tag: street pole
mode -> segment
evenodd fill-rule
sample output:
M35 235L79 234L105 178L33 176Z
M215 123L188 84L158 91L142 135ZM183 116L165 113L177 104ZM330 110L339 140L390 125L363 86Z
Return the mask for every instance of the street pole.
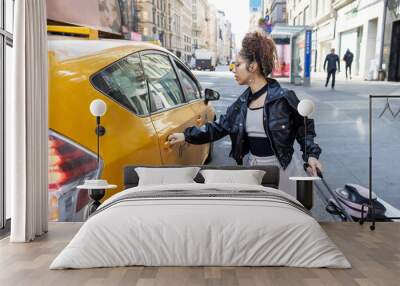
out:
M383 60L384 40L385 32L386 18L387 14L388 0L384 0L384 5L383 9L384 9L383 13L381 29L381 36L380 51L379 55L378 74L378 79L379 81L383 81L385 77L384 71L382 68Z
M308 28L304 29L305 37L304 59L304 69L303 86L310 86L311 65L311 60L312 40L312 30Z

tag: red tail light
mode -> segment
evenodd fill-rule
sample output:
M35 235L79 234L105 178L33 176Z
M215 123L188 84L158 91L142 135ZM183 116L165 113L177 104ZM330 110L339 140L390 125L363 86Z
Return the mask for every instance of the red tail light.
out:
M83 220L83 208L90 201L86 190L75 189L77 185L83 184L85 179L93 179L98 178L102 167L102 160L98 166L96 155L88 150L51 130L49 133L49 164L48 168L49 176L49 219L61 221L79 221Z

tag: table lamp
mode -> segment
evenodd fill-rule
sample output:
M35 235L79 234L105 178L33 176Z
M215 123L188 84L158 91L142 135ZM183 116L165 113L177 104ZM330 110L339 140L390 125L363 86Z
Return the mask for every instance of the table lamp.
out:
M105 102L100 99L96 99L91 102L90 107L90 111L92 115L96 117L96 127L95 132L97 136L97 162L99 166L99 147L100 149L99 142L99 137L104 135L106 131L104 127L100 125L100 117L104 116L107 110L107 106Z
M306 177L289 177L290 180L296 181L296 196L297 200L301 202L306 208L310 210L313 206L313 181L321 179L318 177L313 177L310 176ZM304 117L305 139L304 152L304 156L308 161L306 144L307 126L307 117L313 113L315 109L315 106L312 100L307 99L303 99L298 103L297 109L300 115ZM304 170L306 171L309 166L307 161L304 164Z
M307 117L313 113L315 109L315 106L312 100L306 99L304 99L300 101L297 108L300 115L304 117L304 123L305 133L304 144L305 142L304 149L304 156L308 161L306 144L307 128ZM304 163L304 169L306 170L308 167L308 162Z
M94 213L100 204L100 200L104 197L106 189L116 188L115 184L110 186L106 180L96 179L92 179L90 180L85 180L84 184L76 187L79 189L86 189L89 191L89 195L92 200L89 204L86 211L85 218L89 217L93 213ZM96 99L91 102L90 107L90 111L92 115L96 117L96 127L95 132L97 136L97 158L98 168L100 168L100 155L99 157L100 142L99 137L104 135L106 131L104 127L100 125L100 117L104 116L107 110L107 105L102 99Z

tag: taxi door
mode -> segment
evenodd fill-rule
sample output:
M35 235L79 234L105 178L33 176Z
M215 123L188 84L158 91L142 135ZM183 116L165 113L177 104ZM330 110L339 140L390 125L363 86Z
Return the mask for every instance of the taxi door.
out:
M192 73L181 63L174 59L175 68L176 68L184 94L189 105L193 112L191 119L190 117L191 126L195 126L200 127L206 123L213 120L213 118L209 118L208 106L201 97L201 91L200 87ZM199 145L189 144L185 150L188 162L191 164L198 165L203 164L209 152L210 144L205 144Z
M107 190L104 200L122 189L124 182L123 177L125 165L158 165L162 163L159 151L158 136L151 119L147 86L140 63L139 54L135 53L107 65L110 55L95 57L98 66L104 66L101 70L93 74L91 67L94 63L93 57L84 57L61 62L50 59L49 81L49 178L50 214L52 219L66 220L62 217L66 214L66 219L74 219L75 215L86 205L88 198L87 194L82 191L76 192L75 186L79 185L86 179L95 179L99 177L119 186L117 189ZM101 118L101 124L106 128L106 134L100 138L100 167L96 161L97 142L94 130L95 121L88 108L94 99L101 99L107 104L107 114ZM61 212L58 206L63 203L59 200L60 196L67 196L72 193L71 197L67 197L72 202L68 208ZM74 208L75 214L70 213L70 208ZM77 77L84 78L90 80L77 80Z
M193 122L190 119L194 118L194 111L186 102L177 77L168 55L153 51L141 52L141 58L143 67L147 81L151 102L151 118L158 136L161 157L163 165L187 165L192 163L188 154L188 150L189 144L185 143L169 146L167 139L170 134L178 132L183 132L185 128L192 126Z

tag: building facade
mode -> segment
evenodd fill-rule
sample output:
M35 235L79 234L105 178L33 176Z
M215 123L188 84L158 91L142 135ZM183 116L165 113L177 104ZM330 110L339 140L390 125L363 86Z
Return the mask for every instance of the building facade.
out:
M218 39L217 34L217 10L214 5L210 4L209 4L207 8L206 21L207 22L206 29L206 39L205 44L207 49L212 51L215 58L219 57L218 56L217 39Z
M192 38L193 44L192 46L193 50L200 49L204 49L208 48L207 43L206 45L207 39L207 29L208 21L207 23L208 17L207 15L208 11L208 0L192 0Z
M250 15L249 26L249 31L256 30L259 26L260 20L264 18L264 10L265 12L264 5L264 0L249 0L249 11Z
M226 18L225 12L218 9L217 14L217 54L218 64L227 64L231 61L232 57L232 26L230 22Z
M382 20L383 13L384 1L368 0L362 1L348 1L348 4L343 1L334 1L333 6L336 12L336 21L335 46L341 59L348 48L354 53L354 60L353 67L355 74L370 80L377 79L378 63L380 55L380 46L382 39L380 31L380 27L385 24Z
M263 15L267 15L270 14L271 10L271 8L272 2L275 0L264 0L263 3ZM286 0L285 1L286 3Z
M293 0L287 1L288 19L288 24L295 26L313 26L312 42L312 65L314 71L323 71L323 64L325 57L330 51L333 46L334 48L335 32L335 23L334 14L332 14L332 9L331 0L304 0L303 1Z
M224 58L224 45L225 25L225 14L223 11L219 10L217 12L217 55L218 63L221 64L226 63L226 61Z
M265 8L268 4L269 9L268 7L266 10L266 14L268 14L270 18L270 22L272 26L276 24L287 24L287 17L286 0L269 0L267 4L264 4Z
M125 39L134 39L136 35L134 33L138 31L139 27L138 26L138 20L139 20L137 12L137 4L135 0L119 0L119 4L121 12L121 30L123 35Z
M184 53L183 52L184 47L182 33L182 14L181 12L183 8L183 3L180 1L175 0L171 0L170 2L171 6L171 50L177 57L182 58Z
M323 67L325 56L329 53L331 48L335 48L341 60L348 48L354 55L352 70L354 75L358 75L365 79L372 80L377 79L378 75L378 64L379 60L383 55L384 66L387 71L388 66L390 34L385 38L386 48L381 55L380 48L383 38L380 32L383 24L384 0L301 0L287 0L288 16L288 24L298 26L310 26L313 30L313 61L312 65L315 71L323 71ZM344 69L344 61L341 62Z
M213 50L216 59L226 62L232 58L232 37L231 24L225 18L224 11L219 11L207 0L90 0L84 1L72 0L67 3L61 0L48 0L47 7L49 20L55 23L63 23L86 26L108 33L114 37L122 38L139 41L150 41L166 48L188 64L191 60L197 48ZM82 10L86 13L76 13Z
M224 26L225 30L224 31L224 40L223 45L224 49L223 53L223 57L226 63L228 64L231 62L233 54L232 56L233 43L232 45L233 40L232 35L232 26L230 22L226 20Z
M222 62L225 57L231 58L230 53L226 47L231 44L228 40L232 38L231 25L225 18L225 13L219 10L207 0L192 0L193 8L193 28L192 32L193 38L193 54L196 49L206 49L212 51L217 62Z
M192 56L192 4L192 0L183 0L182 10L179 12L181 12L182 26L183 48L183 56L180 58L187 63L190 63Z
M400 1L399 3L395 3L391 6L388 7L386 22L386 26L384 40L383 59L383 63L386 63L387 67L387 79L390 81L400 81Z
M155 0L151 1L147 0L136 0L134 7L137 11L131 11L129 18L136 18L137 26L137 32L143 36L143 40L148 40L159 41L161 45L171 50L172 48L171 38L172 28L170 24L171 20L171 4L172 0Z

